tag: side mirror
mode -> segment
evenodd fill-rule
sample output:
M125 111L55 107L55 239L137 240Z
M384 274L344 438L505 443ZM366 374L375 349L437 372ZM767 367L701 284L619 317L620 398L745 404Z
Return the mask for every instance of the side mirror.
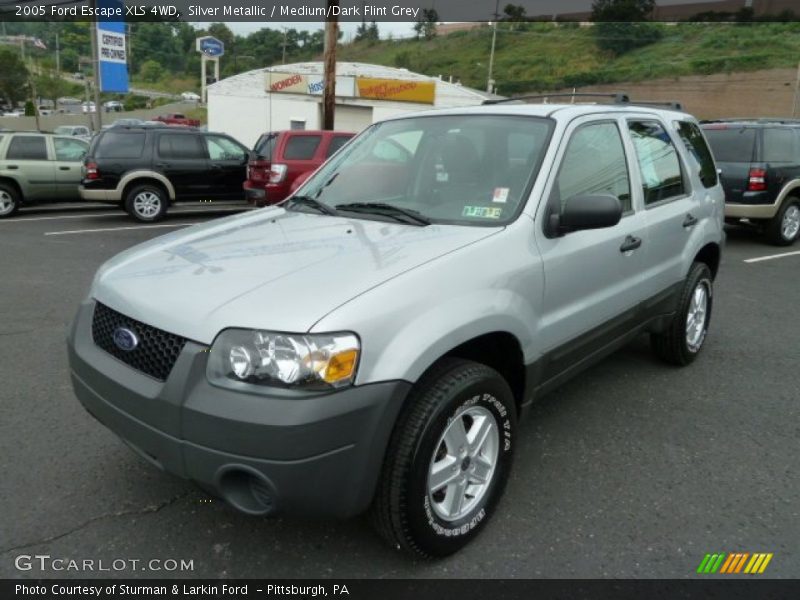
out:
M567 200L560 214L551 214L551 230L554 234L559 235L575 231L605 228L615 226L621 219L623 210L620 200L615 196L608 194L592 195L575 196Z

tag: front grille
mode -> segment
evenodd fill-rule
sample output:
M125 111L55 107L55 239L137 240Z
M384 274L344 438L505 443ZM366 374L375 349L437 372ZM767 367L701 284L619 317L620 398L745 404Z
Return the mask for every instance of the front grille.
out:
M184 338L153 327L123 315L98 302L95 306L92 327L93 340L98 347L130 366L160 381L166 380L186 342ZM139 341L138 345L131 351L125 351L118 347L114 340L114 332L120 327L128 328L135 333Z

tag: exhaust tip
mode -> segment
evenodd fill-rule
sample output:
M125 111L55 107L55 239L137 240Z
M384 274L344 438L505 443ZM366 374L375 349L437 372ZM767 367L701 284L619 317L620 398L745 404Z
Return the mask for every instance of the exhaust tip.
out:
M277 508L277 496L274 486L264 475L252 468L244 465L229 465L219 470L217 477L217 488L223 499L236 509L249 515L264 516L275 512Z

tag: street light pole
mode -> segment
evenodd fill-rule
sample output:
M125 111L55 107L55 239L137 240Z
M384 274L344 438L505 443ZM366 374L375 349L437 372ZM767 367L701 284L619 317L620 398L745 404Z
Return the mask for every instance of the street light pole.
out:
M487 88L487 94L492 92L494 82L493 77L493 67L495 50L497 29L497 20L499 17L499 0L496 0L496 4L494 16L492 40L488 71Z

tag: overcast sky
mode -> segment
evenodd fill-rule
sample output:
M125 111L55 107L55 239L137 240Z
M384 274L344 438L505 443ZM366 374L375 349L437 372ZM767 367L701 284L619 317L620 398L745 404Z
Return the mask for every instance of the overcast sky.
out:
M246 35L263 28L279 29L283 27L292 28L298 30L316 31L314 30L324 29L324 22L230 22L225 23L234 33L241 35ZM378 25L381 37L384 38L390 33L396 37L404 37L413 34L413 22L380 22ZM354 22L340 22L340 28L344 31L345 35L354 34L360 23ZM195 23L196 26L203 26L208 24L202 23L199 24Z

